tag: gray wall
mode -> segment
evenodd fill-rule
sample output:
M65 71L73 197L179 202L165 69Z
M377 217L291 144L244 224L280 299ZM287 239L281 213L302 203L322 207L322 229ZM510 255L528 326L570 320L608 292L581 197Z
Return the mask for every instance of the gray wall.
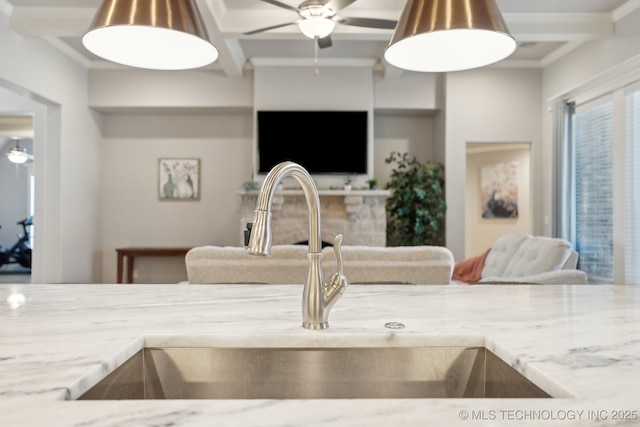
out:
M19 35L11 30L7 15L0 13L0 55L7 66L0 67L0 86L20 97L21 103L29 104L28 112L34 117L34 175L36 180L34 221L36 238L33 257L32 280L36 282L89 282L99 280L102 271L98 256L102 244L100 232L101 213L100 194L100 118L88 108L88 70L40 38ZM8 106L1 114L15 110L14 106Z
M134 246L160 246L239 245L239 202L237 193L252 176L253 134L253 114L246 113L176 114L105 114L102 165L103 246L102 261L104 268L101 282L113 284L116 280L116 248ZM429 158L431 144L431 118L424 116L402 116L382 114L375 116L376 137L374 143L374 168L384 186L389 166L383 163L391 150L408 151L423 159ZM158 159L164 157L196 157L201 159L202 175L201 187L202 192L200 201L159 201L158 196L157 172ZM136 261L136 283L174 283L187 279L183 260L141 258Z
M116 248L131 246L158 246L239 245L238 193L245 182L253 179L255 108L318 108L365 109L371 111L372 175L376 175L384 186L391 168L383 162L392 150L407 151L426 161L432 154L433 138L434 79L429 76L412 76L410 84L419 86L423 95L411 108L398 109L394 97L406 96L399 80L391 84L375 79L372 68L325 68L318 78L311 67L273 67L269 66L231 81L239 96L228 91L227 80L214 73L208 77L201 72L169 73L166 77L170 85L153 72L142 86L143 71L92 71L90 103L103 114L102 199L103 212L102 283L116 282ZM164 157L196 157L202 160L202 195L200 201L159 201L157 195L157 175L158 159ZM183 259L136 259L135 280L142 283L174 283L187 279ZM317 178L318 187L326 187L342 183L341 178L325 179ZM377 101L386 107L379 112L373 109L375 88L379 88ZM192 93L197 108L187 108L185 93ZM355 185L364 187L366 176L356 178ZM163 107L150 110L149 105L154 102ZM194 89L194 80L203 86Z

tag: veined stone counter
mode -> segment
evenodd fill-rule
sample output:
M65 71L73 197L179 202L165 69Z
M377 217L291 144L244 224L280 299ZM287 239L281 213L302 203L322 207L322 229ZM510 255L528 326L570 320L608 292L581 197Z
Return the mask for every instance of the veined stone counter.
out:
M333 243L336 234L343 233L343 244L350 245L386 246L386 200L392 193L388 190L325 190L317 190L320 198L322 237L323 242ZM277 190L273 200L272 209L273 244L292 244L308 240L309 215L304 192L300 189ZM253 221L255 207L259 191L237 191L240 202L240 226L241 236L240 245L244 245L243 231L247 222Z
M126 285L0 285L0 410L3 426L17 427L30 426L303 426L581 426L640 425L640 286L490 285L352 285L331 312L329 330L311 331L301 328L301 285ZM279 346L436 345L484 345L557 399L432 399L238 400L73 401L105 374L142 347L146 341L169 342L173 339L196 344L204 340L213 345ZM402 322L406 328L398 330L385 329L385 322Z

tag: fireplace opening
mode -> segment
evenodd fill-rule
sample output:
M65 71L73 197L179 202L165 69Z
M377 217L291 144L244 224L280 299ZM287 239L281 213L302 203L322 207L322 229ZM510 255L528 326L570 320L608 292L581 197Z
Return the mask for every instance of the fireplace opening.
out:
M329 247L333 247L333 244L322 240L321 243L322 248ZM308 240L303 240L305 241L300 241L293 244L297 245L304 245L308 246Z

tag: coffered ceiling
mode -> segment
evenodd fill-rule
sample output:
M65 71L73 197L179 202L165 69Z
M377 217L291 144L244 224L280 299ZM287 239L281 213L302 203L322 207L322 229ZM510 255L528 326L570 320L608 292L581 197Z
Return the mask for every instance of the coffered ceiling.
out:
M211 39L220 51L220 59L210 67L220 70L229 76L238 76L259 60L270 64L289 64L312 63L315 53L314 41L303 36L295 23L299 16L294 11L259 0L197 0ZM618 20L640 7L638 0L497 0L508 27L519 44L517 51L502 63L513 66L545 66L586 41L607 37L613 34L614 26ZM40 36L88 67L100 67L113 66L91 55L82 46L80 38L87 29L101 0L0 0L0 9L11 15L12 28L22 34ZM392 34L392 30L375 29L337 24L331 36L333 46L318 50L319 64L370 62L382 70L389 68L382 59L384 50ZM406 0L358 0L338 12L340 16L397 20ZM293 24L268 31L250 35L244 34L260 28L288 23ZM302 0L279 0L295 9Z

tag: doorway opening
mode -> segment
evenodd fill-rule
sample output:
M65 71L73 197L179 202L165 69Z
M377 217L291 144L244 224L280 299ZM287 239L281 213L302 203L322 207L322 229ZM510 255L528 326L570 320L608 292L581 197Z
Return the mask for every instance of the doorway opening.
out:
M531 234L533 229L532 218L530 165L531 161L531 143L503 143L467 142L466 147L466 176L465 259L484 253L499 237L510 234Z
M35 183L33 163L34 159L34 139L33 113L13 113L0 116L0 201L0 258L0 283L31 283L31 256L34 238L32 220L35 208ZM18 155L18 162L8 154L17 152L24 154L23 158Z

